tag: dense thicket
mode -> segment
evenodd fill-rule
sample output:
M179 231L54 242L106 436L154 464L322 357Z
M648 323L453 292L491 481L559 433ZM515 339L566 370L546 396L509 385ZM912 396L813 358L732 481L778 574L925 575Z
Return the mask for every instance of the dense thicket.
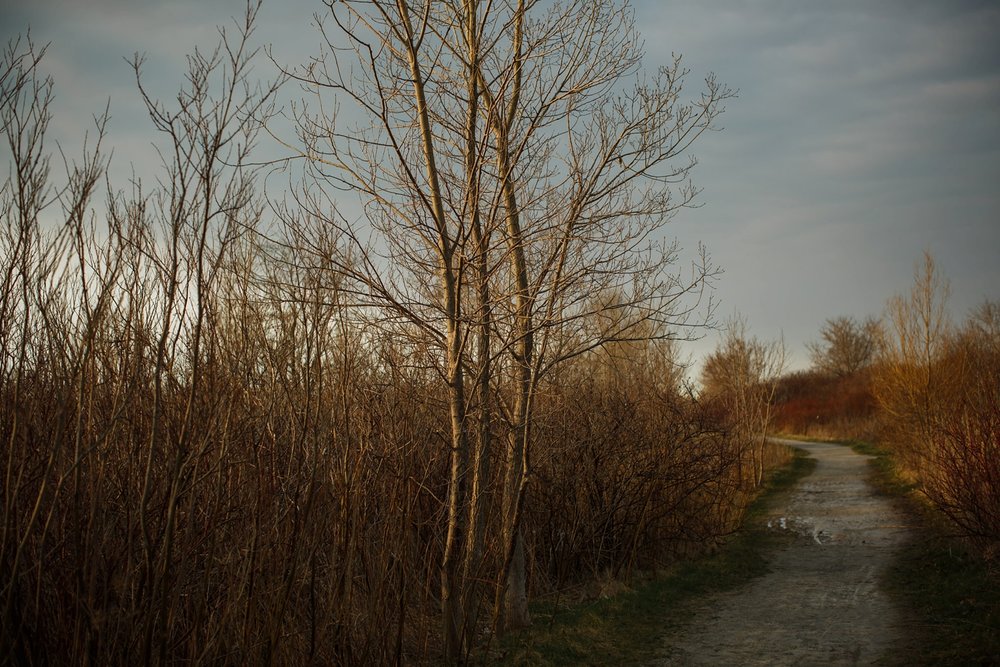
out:
M100 142L106 119L99 118L90 150L56 177L45 142L53 84L39 70L40 53L27 43L12 44L3 58L1 112L11 163L0 201L0 433L3 473L0 537L0 657L15 664L308 664L376 664L414 661L441 656L443 578L453 576L464 586L467 621L465 649L485 639L498 621L511 550L502 528L509 459L484 459L476 475L455 475L453 385L437 323L401 317L405 305L370 299L348 267L360 258L346 251L334 232L301 213L263 201L251 152L270 110L273 88L250 85L247 43L253 12L237 34L224 35L218 51L191 56L189 82L169 107L142 92L164 150L157 184L101 193L107 162ZM600 575L623 576L700 550L734 529L760 478L760 466L781 457L721 402L706 407L684 389L671 334L626 313L642 304L611 294L588 294L600 308L577 307L556 329L550 316L545 339L565 357L532 377L532 439L523 471L533 490L529 501L519 496L528 587L533 594L554 590ZM500 319L476 324L506 346L493 356L502 372L470 391L459 421L481 447L507 442L522 427L501 407L510 399L511 339ZM446 569L457 482L474 484L483 542L462 559L458 575ZM481 378L484 358L462 352L462 371ZM474 285L461 284L460 294L475 302Z
M865 369L843 376L837 376L815 370L796 371L780 378L776 387L773 425L776 431L820 438L845 439L870 439L877 436L878 428L876 417L877 406L872 392L870 369Z
M947 516L960 534L975 544L988 559L1000 557L1000 307L989 300L972 312L961 326L955 326L946 315L947 284L928 253L918 267L910 294L893 297L888 303L883 347L873 373L873 389L881 409L885 441L890 445L907 473L916 481L927 499Z
M7 331L30 329L30 337L10 348L3 384L2 422L6 472L2 550L5 648L15 661L119 663L176 661L381 663L436 654L438 632L436 586L446 524L444 510L448 461L439 443L447 437L448 415L439 379L422 357L428 352L393 339L378 338L346 309L326 307L336 294L303 276L271 275L297 287L289 294L274 281L247 283L245 261L257 251L248 239L234 240L201 298L212 314L197 328L187 319L168 333L167 352L158 364L156 325L164 317L158 270L143 256L155 250L137 238L112 236L108 250L126 257L117 273L99 266L92 282L48 281L31 262L23 277L39 286L26 305L14 297ZM755 487L746 448L672 382L673 371L635 361L610 367L598 359L582 359L545 384L539 396L539 446L535 449L536 495L525 516L530 586L535 593L556 590L602 573L620 576L696 552L733 529ZM476 572L493 592L500 544L488 543L481 571ZM87 291L110 305L75 321ZM489 477L490 521L495 522L500 479Z

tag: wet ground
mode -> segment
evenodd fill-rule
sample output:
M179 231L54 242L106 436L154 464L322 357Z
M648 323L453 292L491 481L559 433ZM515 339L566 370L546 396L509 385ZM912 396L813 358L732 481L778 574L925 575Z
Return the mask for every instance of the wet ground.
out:
M767 520L770 530L787 532L794 537L770 558L770 573L754 580L742 588L702 600L690 612L691 623L665 636L662 657L654 663L657 667L691 665L869 665L905 646L903 611L879 587L878 580L909 533L905 518L886 497L878 495L868 482L868 458L837 444L788 442L817 460L815 471L800 482L790 494L774 505Z

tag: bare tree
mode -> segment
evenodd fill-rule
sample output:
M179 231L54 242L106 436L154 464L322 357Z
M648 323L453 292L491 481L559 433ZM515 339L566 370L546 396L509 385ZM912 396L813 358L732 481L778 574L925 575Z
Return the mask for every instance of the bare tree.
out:
M764 342L749 336L747 324L744 318L734 317L727 325L723 340L715 351L706 359L702 372L703 395L707 400L721 403L730 427L730 434L743 454L748 456L755 486L762 482L764 470L764 451L777 381L785 367L786 352L782 341Z
M815 369L839 377L845 377L870 366L874 359L879 338L880 324L877 319L870 317L861 322L856 321L853 317L842 316L826 320L820 330L822 341L806 344Z
M358 196L364 212L360 219L336 213L317 188L300 199L310 215L326 219L352 247L355 265L341 267L359 286L359 297L418 327L441 349L441 374L448 391L452 423L448 537L442 564L441 591L448 654L457 657L471 632L460 611L475 605L462 598L473 593L459 574L478 569L474 562L458 567L460 543L467 543L464 558L476 557L482 472L490 457L485 426L471 433L467 373L477 378L476 411L498 410L507 434L501 507L503 553L498 593L507 627L527 624L525 560L520 524L530 473L532 404L539 380L553 365L611 341L635 337L638 323L648 323L655 337L678 336L713 271L703 255L688 276L677 270L677 246L659 240L663 224L697 195L688 178L694 159L684 157L693 141L712 126L731 92L709 76L701 96L687 102L680 96L686 73L678 59L649 77L639 75L641 51L631 10L617 2L575 2L554 6L531 0L500 2L331 2L320 24L329 49L295 76L317 96L297 110L300 140L320 185L344 188ZM620 292L620 326L597 335L584 326L595 293ZM488 386L497 387L499 402L486 400Z
M926 253L914 272L914 282L909 295L895 295L887 304L886 327L880 342L879 362L875 372L874 393L885 414L899 426L905 425L911 436L903 439L908 454L917 455L928 447L932 434L933 408L949 393L955 370L937 367L935 361L943 354L952 326L945 309L950 287L930 254Z

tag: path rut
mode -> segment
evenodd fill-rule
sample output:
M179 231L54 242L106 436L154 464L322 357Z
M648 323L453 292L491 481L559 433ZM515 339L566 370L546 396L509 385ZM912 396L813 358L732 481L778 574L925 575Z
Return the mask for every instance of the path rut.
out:
M868 482L867 458L842 445L790 442L817 460L816 469L768 513L768 523L771 530L788 531L795 537L770 557L770 572L737 590L709 597L695 605L690 614L691 622L666 636L663 656L653 664L659 667L689 665L869 665L905 646L903 610L879 588L878 581L909 533L905 518L886 497L878 495Z

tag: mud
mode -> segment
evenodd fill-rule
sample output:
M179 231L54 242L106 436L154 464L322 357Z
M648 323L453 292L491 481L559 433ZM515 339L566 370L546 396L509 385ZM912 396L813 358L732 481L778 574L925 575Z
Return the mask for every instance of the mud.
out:
M705 665L869 665L905 646L903 611L880 589L878 581L908 534L905 517L867 483L867 458L844 446L817 443L787 443L807 450L817 461L816 470L770 510L767 521L771 530L788 532L794 537L769 558L770 573L754 580L742 588L702 600L691 609L687 625L670 632L656 666Z

